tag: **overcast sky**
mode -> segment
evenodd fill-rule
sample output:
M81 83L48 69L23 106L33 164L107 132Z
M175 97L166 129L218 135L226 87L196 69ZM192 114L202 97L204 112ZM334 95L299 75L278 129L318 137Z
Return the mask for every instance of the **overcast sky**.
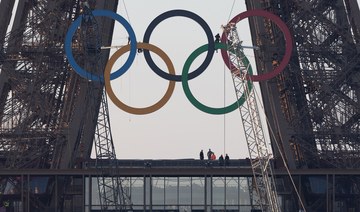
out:
M211 115L198 110L187 99L183 91L181 83L177 82L172 96L167 104L156 112L146 115L135 115L127 113L113 105L109 99L110 107L111 127L118 159L169 159L198 158L199 152L202 148L205 152L210 148L218 155L228 153L231 158L244 158L249 156L239 111L236 110L226 115ZM245 10L245 1L241 0L234 1L230 0L180 0L175 1L163 0L119 0L118 13L128 20L134 29L138 42L142 41L146 29L153 19L167 11L177 9L184 9L195 13L204 19L210 27L213 34L222 33L221 25L225 24L232 18ZM175 66L176 74L181 74L184 63L189 55L197 48L207 43L205 33L197 23L190 19L182 17L171 17L160 23L154 30L149 42L162 49L170 58ZM168 85L168 81L159 77L148 66L142 54L137 54L134 62L129 71L111 83L118 98L125 103L134 107L144 107L152 105L164 95ZM236 101L235 93L230 72L224 65L220 53L216 53L206 72L189 82L190 88L196 98L202 103L211 107L222 107ZM127 45L127 33L120 24L116 24L112 46ZM244 41L243 45L252 45L247 20L243 20L237 26L240 38ZM190 72L202 62L206 53L202 53L195 61L191 67ZM153 54L152 55L157 65L166 70L164 62ZM245 51L249 58L254 69L255 65L251 51ZM118 67L128 58L125 53L118 61ZM259 110L263 111L259 104Z
M153 113L146 115L134 115L125 112L110 103L111 126L115 145L118 158L145 159L167 159L198 158L199 152L202 148L205 152L210 148L218 155L228 153L231 158L247 158L248 152L241 122L240 113L236 110L226 115L213 115L202 112L193 106L187 99L183 91L181 83L177 82L172 97L164 107ZM195 13L204 19L210 27L213 34L222 33L221 25L226 24L230 18L245 10L244 1L238 1L228 0L223 1L207 0L200 0L196 1L190 0L175 1L161 0L120 0L118 13L128 20L134 29L138 41L142 41L147 27L155 17L167 11L177 9L183 9ZM181 74L183 65L187 58L194 50L208 42L204 31L195 21L182 17L171 17L160 23L154 30L149 42L162 49L170 58L175 66L176 74ZM136 58L129 71L119 78L111 82L114 90L120 100L133 107L145 107L153 104L163 96L168 86L168 81L159 77L148 66L142 54L137 54ZM190 88L196 98L203 103L211 107L221 107L226 106L236 101L235 93L230 72L224 65L220 53L215 53L211 63L204 73L189 82ZM127 34L118 23L113 38L113 46L127 44ZM247 20L236 26L241 30L241 36L244 41L244 45L252 45L246 25L248 25ZM195 61L191 68L190 72L200 64L205 57L206 53L202 53ZM152 54L158 65L166 70L163 61ZM127 59L127 55L123 55L119 60L119 66Z

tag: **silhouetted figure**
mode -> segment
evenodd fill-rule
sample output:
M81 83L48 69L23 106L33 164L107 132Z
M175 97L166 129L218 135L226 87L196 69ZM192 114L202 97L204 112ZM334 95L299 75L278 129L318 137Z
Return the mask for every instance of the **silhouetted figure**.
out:
M274 53L272 57L272 63L273 67L276 67L280 65L279 62L278 58L278 54L276 53Z
M208 160L211 160L211 156L213 153L210 148L209 151L207 153Z
M215 43L220 43L220 37L219 33L215 35ZM217 49L214 50L217 52Z
M215 35L215 43L219 43L220 41L220 37L219 33Z
M229 159L230 161L230 159L228 155L229 154L226 154L225 159L225 166L228 166L230 163Z
M146 168L151 168L151 162L145 162L144 165Z
M204 154L202 149L200 152L200 160L204 160Z
M219 165L222 166L224 165L224 158L222 154L219 158Z

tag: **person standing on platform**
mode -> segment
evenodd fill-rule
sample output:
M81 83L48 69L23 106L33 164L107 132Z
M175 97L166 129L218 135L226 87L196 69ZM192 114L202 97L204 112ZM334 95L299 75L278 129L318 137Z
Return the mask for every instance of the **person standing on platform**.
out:
M216 160L216 156L214 152L212 152L211 156L211 160Z
M229 154L226 154L225 159L225 166L227 166L231 163L229 161L230 159L228 155Z
M210 148L209 151L207 153L208 160L211 160L211 156L213 153Z
M222 154L219 158L219 165L222 166L224 165L224 158Z
M204 160L204 154L202 149L200 152L200 160Z

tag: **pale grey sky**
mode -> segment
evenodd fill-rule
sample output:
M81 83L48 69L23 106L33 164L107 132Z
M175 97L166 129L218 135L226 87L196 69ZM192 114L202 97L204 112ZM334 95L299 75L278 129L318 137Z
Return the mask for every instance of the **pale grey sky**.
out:
M177 82L175 87L175 91L167 104L159 110L151 114L145 115L134 115L125 112L110 103L110 111L112 130L116 151L118 158L129 158L133 159L142 158L166 159L189 158L198 158L199 152L202 148L205 152L210 148L218 155L228 153L231 158L244 158L249 154L244 136L240 115L238 109L226 115L213 115L202 112L193 106L187 99L183 91L181 83ZM236 1L232 10L233 1L200 0L196 1L190 0L177 1L159 0L120 0L118 13L129 20L135 32L138 41L142 41L146 28L155 17L169 10L180 9L188 10L197 14L205 20L212 30L213 34L222 33L221 25L226 24L230 18L245 10L244 1ZM181 74L183 65L188 56L197 48L207 43L205 34L200 26L192 20L184 17L171 17L160 23L155 29L150 39L150 43L159 47L169 56L173 63L177 74ZM138 54L129 71L119 78L112 81L113 88L119 99L128 104L135 107L143 107L151 105L160 99L167 89L168 81L157 76L148 66L142 54ZM220 107L228 105L236 101L235 93L230 72L224 65L220 52L214 55L213 60L205 72L188 83L195 97L204 104L213 107ZM113 38L113 46L127 44L127 34L118 23ZM244 40L245 45L252 45L247 29L247 20L238 25ZM192 69L202 62L205 56L205 52L196 59ZM127 59L127 54L119 59L119 65ZM160 60L156 60L159 66L164 67L164 63Z
M228 153L231 158L244 158L248 156L248 152L239 111L236 110L226 115L211 115L198 110L187 99L183 91L181 83L177 82L174 93L168 103L161 109L151 114L145 115L133 115L125 112L115 106L110 101L110 113L113 137L116 148L117 157L125 159L163 159L198 158L199 152L202 148L205 152L210 148L218 155ZM214 35L222 32L221 26L227 23L231 18L245 10L245 2L241 0L225 0L221 1L209 0L184 0L180 1L158 0L119 0L119 6L118 13L129 21L135 32L138 41L142 41L146 29L153 19L159 15L169 10L180 9L188 10L197 14L205 20L211 28ZM192 20L181 17L171 17L160 23L153 32L150 39L150 43L159 47L169 56L173 63L177 74L181 74L183 65L188 56L197 48L207 43L206 37L200 26ZM130 70L118 79L112 81L112 86L118 98L128 105L135 107L143 107L151 105L160 99L167 89L168 81L157 76L148 66L142 54L138 54ZM216 53L212 62L204 73L189 82L190 88L197 99L204 104L213 107L220 107L233 103L236 99L230 72L224 65L220 53ZM248 20L243 20L237 26L239 34L244 41L243 45L252 45L248 28ZM113 38L113 46L127 44L127 34L118 23ZM204 60L205 52L194 63L191 70ZM166 70L163 61L152 54L158 65ZM255 65L251 52L246 52L255 70ZM119 66L126 60L127 54L119 58ZM264 110L260 107L260 111Z

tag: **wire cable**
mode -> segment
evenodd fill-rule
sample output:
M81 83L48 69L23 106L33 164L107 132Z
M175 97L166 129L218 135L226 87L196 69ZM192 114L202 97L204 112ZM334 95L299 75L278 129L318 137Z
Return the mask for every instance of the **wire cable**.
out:
M131 72L130 72L128 80L129 86L129 90L128 92L130 105L131 103L131 90L132 92L131 87L132 83L131 82L132 77L131 76ZM125 2L125 0L121 1L123 2L123 4L127 20L130 25L131 25L131 22L128 12ZM132 117L130 113L129 115L128 120L130 122L132 121ZM127 37L128 39L130 38L128 37ZM129 40L128 41L129 43Z
M123 0L123 3L125 11L127 18L128 21L131 26L131 22L128 14L127 8L125 2L125 0Z
M233 0L233 3L231 8L230 11L228 18L227 23L230 21L231 15L233 11L235 3L235 0Z
M226 113L224 113L223 116L223 155L225 155L226 149ZM223 67L223 81L224 89L223 87L224 92L223 105L225 108L226 100L226 89L225 82L226 84L225 70L226 72L225 68L225 64Z
M224 114L223 117L223 155L227 154L226 153L226 114ZM224 76L223 74L224 91L224 95L223 104L225 108L226 101L226 97L225 82L226 84L225 74L226 68L224 64L223 69ZM235 2L235 0L233 0L232 6L230 10L227 22L229 22L230 18L234 8Z

